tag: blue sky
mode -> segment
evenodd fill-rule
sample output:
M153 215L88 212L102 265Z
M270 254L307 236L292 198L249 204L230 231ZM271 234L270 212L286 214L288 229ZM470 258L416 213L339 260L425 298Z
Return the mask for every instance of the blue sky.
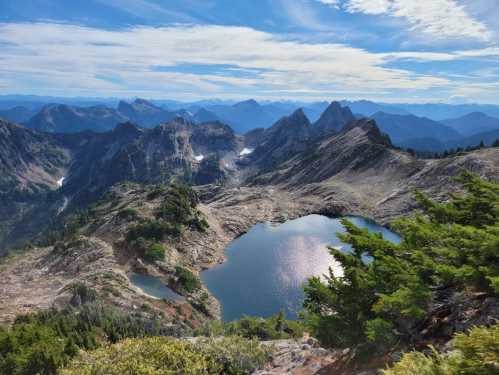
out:
M494 0L151 0L0 0L0 94L31 94L61 96L103 96L190 100L208 98L235 99L294 99L298 100L367 99L388 102L466 102L499 103L499 2Z

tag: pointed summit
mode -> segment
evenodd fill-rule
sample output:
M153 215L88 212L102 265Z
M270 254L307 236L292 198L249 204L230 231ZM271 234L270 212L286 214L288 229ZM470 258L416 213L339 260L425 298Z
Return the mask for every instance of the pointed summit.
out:
M299 108L288 117L289 121L293 123L298 123L310 125L310 121L309 120L304 112L303 108Z
M341 132L342 134L347 133L357 128L361 130L367 137L371 142L383 145L387 147L393 147L392 143L389 136L381 131L377 124L375 120L367 118L363 118L351 122L343 128Z
M314 123L313 128L314 134L317 136L321 136L326 135L332 133L336 133L340 131L346 125L355 119L349 107L342 107L339 102L333 101L322 114L318 121Z

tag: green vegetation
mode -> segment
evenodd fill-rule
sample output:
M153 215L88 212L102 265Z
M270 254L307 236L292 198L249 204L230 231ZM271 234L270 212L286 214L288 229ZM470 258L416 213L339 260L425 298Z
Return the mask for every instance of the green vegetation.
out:
M91 350L108 342L114 343L124 338L174 334L170 328L161 326L160 317L144 317L137 315L123 313L98 301L95 291L82 284L78 284L73 287L73 295L70 306L60 311L50 310L18 317L11 328L0 328L0 374L23 375L41 374L45 375L56 374L58 368L67 364L71 358L77 354L80 349Z
M155 219L142 220L138 223L130 228L126 236L127 242L137 255L149 261L164 260L164 248L161 250L159 243L169 238L175 238L180 236L185 228L189 228L200 231L205 231L208 226L206 221L197 209L198 199L197 194L189 186L177 183L172 183L168 190L161 185L155 186L148 196L149 199L155 199L164 195L163 201L159 209L157 210ZM130 218L133 213L126 209L119 212L119 216ZM133 215L134 220L138 220L138 215Z
M412 352L404 354L403 358L390 369L383 372L386 375L451 375L455 374L468 375L493 375L499 373L499 325L497 324L489 328L483 327L471 329L469 335L463 334L457 334L452 342L453 350L447 353L442 354L432 348L433 353L429 355L419 352Z
M457 179L467 191L465 195L452 195L448 203L437 203L420 193L415 194L425 214L399 220L392 227L402 236L403 241L397 245L383 239L381 235L358 228L347 220L342 221L348 233L340 236L343 241L352 245L353 253L344 253L335 249L330 249L331 253L344 269L343 277L336 277L331 273L325 283L318 278L311 278L305 288L306 298L304 304L306 310L304 317L314 335L326 346L346 347L360 344L372 353L387 350L397 343L408 343L416 340L419 331L413 328L426 314L433 288L449 287L456 289L472 288L491 294L499 293L499 184L485 181L470 173L464 171Z
M189 270L181 266L177 266L175 270L175 276L177 281L176 282L179 287L189 293L192 293L196 291L201 287L201 283L198 277Z
M132 227L128 232L126 237L128 242L131 242L141 238L148 240L162 241L169 237L169 236L176 237L181 233L179 226L163 221L157 220L146 220Z
M268 362L271 351L268 347L264 347L256 339L248 339L237 336L229 336L220 338L199 338L194 345L195 352L201 353L211 361L216 364L214 368L210 369L209 374L243 375L250 374L262 367Z
M140 216L137 210L133 208L127 207L128 208L121 209L116 215L118 219L126 221L133 221L139 219Z
M138 238L129 242L131 247L137 255L147 261L151 262L160 261L164 261L165 257L165 247L161 243L147 240L142 237L138 237Z
M208 336L213 337L233 335L241 336L247 338L256 338L262 340L273 340L295 338L299 338L303 337L304 331L304 326L300 321L294 320L289 320L285 319L284 314L281 313L265 319L258 317L252 317L246 316L238 320L226 323L215 321L211 321L195 331L196 336Z
M187 374L192 375L210 375L215 374L238 375L249 374L262 365L268 360L269 351L261 346L256 342L237 337L198 340L195 344L184 341L161 337L140 339L128 339L116 344L89 352L85 352L75 358L67 368L61 371L61 375L92 375L96 374L117 375L127 374L148 375L158 374L167 375Z
M192 188L187 185L178 183L172 183L156 215L158 219L162 219L170 223L174 223L200 231L205 231L208 226L206 220L201 215L197 208L199 201L197 194Z
M152 262L157 261L164 261L165 255L165 249L163 245L159 243L154 243L145 250L143 258L147 260Z
M477 145L472 145L464 147L460 147L447 149L442 152L422 151L409 148L405 150L412 155L422 158L444 158L456 156L456 155L470 152L486 148L490 148L499 147L499 139L496 139L490 146L486 146L482 139Z
M204 356L194 351L191 345L186 342L159 337L142 339L127 339L117 344L101 348L89 353L83 353L72 361L68 368L61 371L61 375L91 375L102 374L111 375L134 374L162 374L166 375L189 374L195 375L208 374L207 370L216 366Z

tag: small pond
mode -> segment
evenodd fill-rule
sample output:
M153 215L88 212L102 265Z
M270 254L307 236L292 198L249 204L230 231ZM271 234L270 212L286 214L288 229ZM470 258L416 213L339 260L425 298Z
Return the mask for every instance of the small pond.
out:
M335 234L346 232L340 220L319 215L310 215L278 225L267 223L261 223L254 226L245 234L231 242L226 249L227 261L201 273L201 278L209 290L221 302L224 320L229 321L240 318L244 315L267 317L283 310L289 318L295 318L301 309L303 298L303 284L310 276L321 276L328 272L330 266L340 275L342 270L327 250L327 246L341 247L343 251L350 251L350 246L342 243ZM370 231L382 233L387 240L399 243L400 237L396 234L370 220L359 217L347 217L353 223Z
M128 275L128 276L131 283L138 288L144 293L154 298L159 299L165 299L175 301L183 301L184 297L178 294L164 284L159 278L150 275L142 274L132 273Z

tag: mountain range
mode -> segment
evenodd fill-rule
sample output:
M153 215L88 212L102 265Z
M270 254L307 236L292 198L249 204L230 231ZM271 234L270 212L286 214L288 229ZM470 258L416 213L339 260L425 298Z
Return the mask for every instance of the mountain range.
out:
M229 126L217 121L198 124L177 116L153 128L143 128L127 120L111 130L96 132L50 133L37 131L4 121L0 121L0 164L2 175L0 183L1 198L0 219L3 230L0 240L2 244L11 244L14 239L32 238L53 222L48 217L56 218L86 206L97 199L114 185L124 181L151 184L178 178L196 185L219 184L228 186L251 184L287 184L309 186L342 174L354 175L377 170L389 180L387 173L394 173L399 184L406 184L398 178L402 172L409 176L429 164L396 149L386 133L399 134L404 126L395 121L383 123L388 114L378 114L380 125L376 119L356 119L349 108L333 101L316 122L311 123L302 108L280 119L268 128L255 130L240 136ZM146 102L135 102L128 116L144 114L143 120L152 118L165 111ZM457 131L425 118L424 123L429 127L438 125L444 136L455 136ZM390 115L399 120L411 115ZM103 108L89 107L93 111L102 111ZM74 117L79 114L69 111Z
M265 102L261 103L251 100L236 103L217 101L207 101L186 104L183 109L180 103L172 101L162 101L152 102L140 98L132 102L120 101L115 108L104 105L78 106L66 104L47 104L37 111L36 107L31 102L25 107L18 106L0 111L0 117L16 123L23 123L31 129L47 132L71 133L89 130L100 132L111 130L120 122L130 121L142 127L149 128L168 122L177 117L181 117L193 123L214 122L218 121L229 125L238 134L248 133L255 134L254 129L268 128L281 118L295 111L300 102ZM365 101L347 101L337 102L336 108L332 108L325 102L308 103L302 108L305 115L312 121L318 123L315 131L323 126L319 122L328 120L323 116L332 116L338 119L345 115L348 121L366 116L375 119L381 130L390 136L393 143L397 146L427 152L440 152L453 148L475 146L482 141L487 145L492 144L497 137L499 119L480 112L468 112L465 116L437 121L432 118L417 116L405 109L392 104L382 104ZM456 107L460 110L475 108L469 105ZM476 106L478 108L494 110L494 106ZM437 108L445 108L455 109L455 106L441 105ZM347 113L342 114L337 112L348 107ZM422 104L410 108L425 108ZM326 108L336 112L328 114Z

